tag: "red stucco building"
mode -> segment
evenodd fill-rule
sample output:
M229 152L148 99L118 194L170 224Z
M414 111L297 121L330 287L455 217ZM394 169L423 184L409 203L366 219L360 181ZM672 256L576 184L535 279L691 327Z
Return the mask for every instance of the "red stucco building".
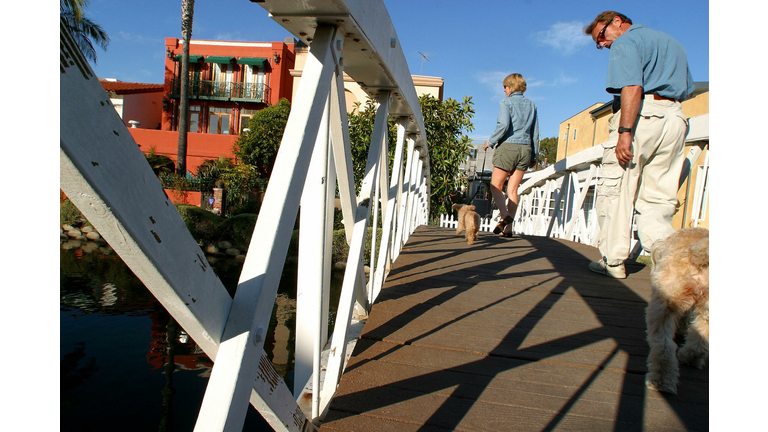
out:
M295 63L295 46L293 38L287 38L285 42L253 42L194 40L190 42L190 57L189 126L187 160L187 170L194 173L205 159L216 159L221 156L232 158L232 146L250 118L258 111L285 98L290 101L292 96L293 78L290 73ZM142 87L137 83L101 81L107 91L127 87L135 90L131 99L124 98L122 110L118 112L142 151L165 155L176 161L178 142L181 55L184 41L176 38L165 38L164 82L161 95L155 85L146 88L146 97L140 98ZM143 113L139 124L131 124L132 119L130 113Z

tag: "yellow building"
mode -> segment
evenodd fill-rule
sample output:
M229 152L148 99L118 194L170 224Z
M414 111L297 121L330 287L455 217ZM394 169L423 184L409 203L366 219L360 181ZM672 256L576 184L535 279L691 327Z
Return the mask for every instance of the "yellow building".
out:
M686 154L695 159L693 163L685 166L684 170L690 170L687 178L681 183L678 195L679 206L672 223L675 228L683 228L695 226L708 228L708 181L707 177L709 166L709 95L708 82L697 82L693 97L682 103L683 112L689 120L689 132L686 138ZM596 103L560 123L558 139L557 160L559 161L589 148L607 142L609 133L608 123L612 115L612 101L604 103Z

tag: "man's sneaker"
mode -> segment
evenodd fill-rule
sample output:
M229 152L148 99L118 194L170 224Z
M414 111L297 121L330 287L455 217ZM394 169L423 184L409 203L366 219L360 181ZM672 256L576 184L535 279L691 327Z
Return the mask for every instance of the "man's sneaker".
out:
M594 272L618 279L622 279L626 278L626 273L624 265L622 264L615 266L609 266L603 258L599 262L591 262L589 265L589 269Z

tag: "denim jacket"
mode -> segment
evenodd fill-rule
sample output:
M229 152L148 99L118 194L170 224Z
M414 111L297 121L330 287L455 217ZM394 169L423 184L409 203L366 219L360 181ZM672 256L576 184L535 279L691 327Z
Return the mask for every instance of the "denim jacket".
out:
M495 129L488 140L489 146L496 148L502 143L509 143L528 144L532 146L532 160L537 160L539 149L540 134L538 122L537 109L535 105L531 100L524 97L522 92L514 92L500 102L500 111L497 120L497 124Z

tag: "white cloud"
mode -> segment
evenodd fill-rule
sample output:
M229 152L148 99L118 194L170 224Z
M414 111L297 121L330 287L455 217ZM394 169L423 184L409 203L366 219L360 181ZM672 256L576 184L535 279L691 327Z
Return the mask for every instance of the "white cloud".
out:
M591 38L583 33L584 24L575 21L573 22L559 22L554 24L547 29L533 34L532 37L538 40L539 44L549 46L564 55L569 55L573 54L581 48L593 44Z
M489 71L487 72L480 72L476 74L476 81L479 83L490 92L491 96L489 100L497 102L505 97L503 90L502 83L504 79L510 72L498 71Z
M505 97L502 86L502 82L509 72L503 71L489 71L487 72L481 72L476 74L476 79L483 87L487 89L491 96L487 99L492 101L497 102ZM579 81L577 78L567 75L562 71L559 76L549 79L542 79L535 76L525 76L526 82L527 90L551 87L557 87L571 85Z
M142 35L127 32L123 31L119 31L118 34L122 40L133 42L153 44L157 43L156 38L149 37Z

